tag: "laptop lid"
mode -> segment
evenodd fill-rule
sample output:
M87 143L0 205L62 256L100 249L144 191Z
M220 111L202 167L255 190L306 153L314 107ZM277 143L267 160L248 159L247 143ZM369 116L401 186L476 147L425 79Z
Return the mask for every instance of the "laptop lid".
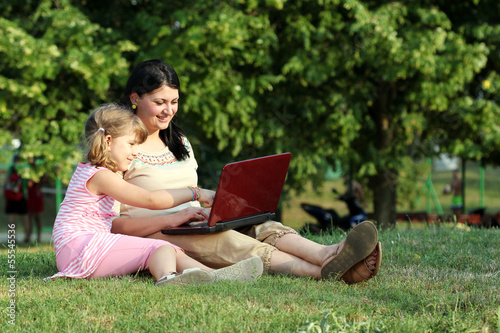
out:
M205 233L230 229L264 222L274 217L284 184L291 157L290 152L273 155L226 164L222 170L209 218L207 223L200 223L194 222L190 225L165 229L161 232L168 234Z

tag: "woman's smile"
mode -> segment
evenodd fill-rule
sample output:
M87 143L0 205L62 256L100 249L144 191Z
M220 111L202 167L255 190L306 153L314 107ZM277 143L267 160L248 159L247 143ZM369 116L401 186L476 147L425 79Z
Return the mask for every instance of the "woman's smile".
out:
M131 102L137 105L137 109L136 113L146 126L150 134L167 128L178 110L179 91L168 86L163 86L150 93L144 94L141 98L136 94L131 94Z

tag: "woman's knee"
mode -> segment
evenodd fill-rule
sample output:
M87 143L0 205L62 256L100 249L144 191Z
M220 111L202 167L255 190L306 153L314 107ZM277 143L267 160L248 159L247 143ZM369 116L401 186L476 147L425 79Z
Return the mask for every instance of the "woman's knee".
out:
M275 246L279 239L286 235L298 235L297 231L290 227L286 226L279 222L274 221L270 221L260 225L256 225L254 231L256 239L262 242L270 245Z

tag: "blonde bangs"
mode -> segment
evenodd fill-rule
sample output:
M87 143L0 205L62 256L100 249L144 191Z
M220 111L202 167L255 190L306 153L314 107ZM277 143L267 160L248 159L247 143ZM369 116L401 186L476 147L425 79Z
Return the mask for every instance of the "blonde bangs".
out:
M149 135L149 133L146 127L140 119L140 118L137 117L133 119L132 124L132 130L135 134L137 143L140 144L144 143Z

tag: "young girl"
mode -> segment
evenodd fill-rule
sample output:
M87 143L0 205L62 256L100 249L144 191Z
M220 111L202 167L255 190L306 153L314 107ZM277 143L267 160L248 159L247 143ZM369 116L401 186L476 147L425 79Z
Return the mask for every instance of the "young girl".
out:
M172 284L206 283L224 279L246 281L255 279L262 274L262 262L260 258L254 257L219 270L214 270L187 256L182 249L166 241L149 239L110 233L112 221L116 214L113 209L115 199L128 204L151 209L164 209L196 199L209 207L212 203L215 192L194 187L172 190L148 191L124 181L115 171L126 171L130 162L136 157L138 144L144 142L148 134L147 130L139 118L124 108L114 104L106 104L95 110L85 124L86 163L79 163L71 180L54 225L53 236L57 266L60 272L51 277L86 278L95 278L130 274L142 270L149 270L157 281L155 285ZM192 219L206 218L206 213L201 209L190 211Z

